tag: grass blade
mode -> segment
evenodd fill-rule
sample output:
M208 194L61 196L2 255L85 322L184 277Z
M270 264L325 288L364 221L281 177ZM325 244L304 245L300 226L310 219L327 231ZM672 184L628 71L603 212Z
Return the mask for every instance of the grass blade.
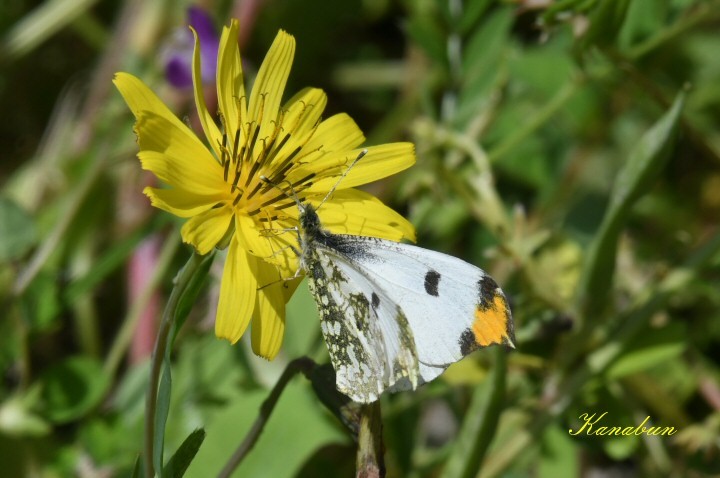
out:
M584 266L578 293L578 305L583 319L602 311L605 307L612 284L619 235L633 205L638 198L647 191L660 172L673 147L681 111L686 97L683 91L678 96L669 110L650 130L646 132L635 147L618 176L610 198L610 203L599 230L591 246Z

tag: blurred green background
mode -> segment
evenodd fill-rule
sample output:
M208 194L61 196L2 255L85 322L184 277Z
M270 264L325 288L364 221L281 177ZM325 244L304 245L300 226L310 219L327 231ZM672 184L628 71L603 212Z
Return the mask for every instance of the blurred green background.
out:
M478 351L417 392L382 397L388 476L539 476L717 476L720 472L720 97L720 2L695 0L349 0L221 0L196 3L210 14L218 30L233 17L241 18L241 51L247 76L254 74L278 29L288 30L298 41L287 97L304 86L322 87L330 96L326 116L344 110L358 122L371 144L408 139L417 145L418 165L368 189L408 217L417 227L419 245L465 258L491 273L509 296L516 323L517 350L507 355L490 350ZM3 477L129 476L141 447L144 398L154 328L176 272L190 254L179 238L180 221L150 207L140 190L152 180L140 170L130 114L111 82L114 71L130 71L151 86L182 117L192 122L192 93L169 85L164 76L164 53L183 30L189 3L176 1L10 0L0 8L0 292L0 458ZM216 260L205 288L175 344L172 399L165 443L168 457L194 429L204 427L208 435L186 476L215 476L251 426L261 403L289 360L304 355L327 362L314 304L303 284L288 306L287 331L281 355L271 364L253 356L245 340L233 347L214 338L212 330L221 260ZM356 450L350 432L318 401L309 382L300 376L287 388L256 447L234 476L300 477L353 475ZM652 426L675 427L673 436L592 436L568 433L581 427L581 414L607 414L603 426L637 426L649 415Z

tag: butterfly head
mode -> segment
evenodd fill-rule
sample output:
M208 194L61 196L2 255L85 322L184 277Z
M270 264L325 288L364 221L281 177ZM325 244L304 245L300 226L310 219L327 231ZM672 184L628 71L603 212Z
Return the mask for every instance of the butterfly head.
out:
M314 237L322 231L322 224L314 206L309 203L298 203L299 215L299 224L301 230L306 237Z

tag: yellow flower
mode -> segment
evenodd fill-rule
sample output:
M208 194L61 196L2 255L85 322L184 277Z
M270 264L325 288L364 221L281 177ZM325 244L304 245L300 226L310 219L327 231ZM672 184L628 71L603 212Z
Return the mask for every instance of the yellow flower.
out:
M151 171L171 188L161 189L148 187L144 191L154 206L187 219L181 231L183 241L192 245L199 254L206 254L216 247L229 246L221 283L216 322L216 336L236 343L252 321L252 347L256 354L272 360L280 348L285 327L285 304L300 280L282 281L295 273L299 261L290 245L297 247L297 235L292 229L298 226L298 211L292 195L317 206L359 153L365 136L347 114L338 114L321 121L321 115L326 104L326 96L321 89L305 88L280 106L295 51L295 39L283 31L279 32L259 70L250 94L246 96L237 39L238 23L234 20L223 30L218 53L217 86L219 122L215 122L204 101L201 75L199 42L196 34L193 64L193 77L196 106L208 143L208 147L140 80L128 73L118 73L113 81L137 119L135 127L140 149L138 156L144 169ZM414 239L414 230L411 224L376 198L352 187L385 177L407 168L414 163L414 148L409 142L368 147L368 153L341 182L336 192L318 211L325 227L335 233L376 236L393 240Z

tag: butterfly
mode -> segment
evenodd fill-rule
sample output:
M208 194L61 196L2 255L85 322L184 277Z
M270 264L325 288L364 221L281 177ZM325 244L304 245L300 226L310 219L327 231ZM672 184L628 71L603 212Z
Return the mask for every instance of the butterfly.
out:
M299 202L299 246L300 266L308 279L309 288L318 306L321 328L336 375L336 388L356 402L366 403L375 402L383 392L413 389L436 378L450 365L477 349L495 344L503 344L514 347L514 327L511 312L504 294L493 279L479 268L452 256L411 245L372 237L334 234L324 229L314 205Z

